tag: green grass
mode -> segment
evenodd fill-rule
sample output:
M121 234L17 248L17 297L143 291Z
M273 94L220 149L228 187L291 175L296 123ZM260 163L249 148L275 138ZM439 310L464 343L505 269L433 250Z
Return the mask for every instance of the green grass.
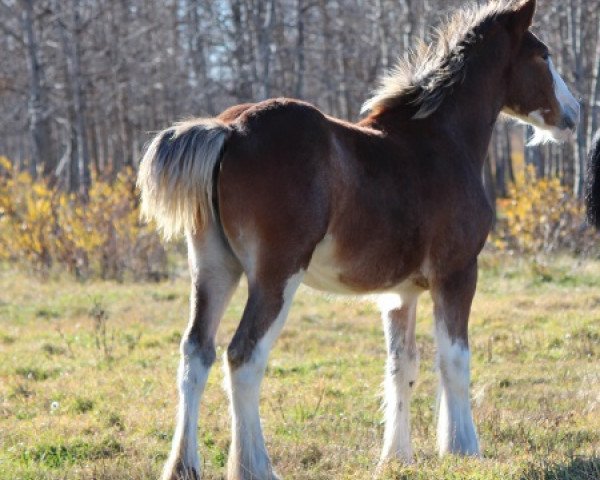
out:
M186 322L188 285L186 278L159 284L80 283L63 279L45 281L8 269L0 270L0 479L156 479L169 449L176 405L175 373L178 361L178 344ZM438 458L435 451L435 380L430 299L426 293L419 304L417 334L422 361L412 408L413 436L417 462L412 466L390 465L381 477L387 479L446 479L587 480L600 478L600 262L561 258L535 262L487 255L482 260L480 280L471 321L473 407L484 459ZM273 352L263 387L261 406L267 444L277 470L285 479L363 479L372 477L382 441L380 398L385 353L378 312L369 301L323 295L301 288L287 324ZM199 440L205 479L224 479L229 437L228 415L220 367L213 368L202 406ZM242 312L245 294L242 286L227 311L217 338L218 354L222 354Z

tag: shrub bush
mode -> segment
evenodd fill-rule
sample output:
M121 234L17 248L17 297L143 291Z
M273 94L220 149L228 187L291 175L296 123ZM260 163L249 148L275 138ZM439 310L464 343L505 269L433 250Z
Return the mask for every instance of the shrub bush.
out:
M498 201L498 222L493 243L502 250L510 250L522 253L546 253L562 251L578 254L589 252L599 240L592 228L586 224L583 204L556 178L546 178L536 179L532 166L509 187L509 198Z
M7 158L0 156L0 259L24 264L39 272L47 272L54 267L63 266L70 272L83 279L94 276L122 280L126 274L136 279L158 279L166 275L166 255L154 227L140 223L137 196L134 183L134 172L125 169L112 183L93 177L88 200L52 187L44 180L35 180L26 172L18 172Z

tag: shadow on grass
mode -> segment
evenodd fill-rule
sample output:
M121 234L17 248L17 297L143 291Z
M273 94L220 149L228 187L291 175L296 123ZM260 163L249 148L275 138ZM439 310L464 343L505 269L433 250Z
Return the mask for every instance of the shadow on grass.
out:
M574 457L568 463L560 464L555 463L549 464L532 464L520 475L519 480L596 480L600 479L600 457L595 456L591 457Z

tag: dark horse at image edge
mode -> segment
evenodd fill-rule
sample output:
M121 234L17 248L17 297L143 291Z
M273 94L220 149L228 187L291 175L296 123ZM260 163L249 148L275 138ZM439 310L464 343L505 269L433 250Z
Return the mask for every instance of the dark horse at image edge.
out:
M540 139L545 136L557 140L567 139L578 123L579 106L553 65L547 46L529 31L535 11L535 0L498 0L482 6L459 9L440 29L439 37L386 75L372 98L365 103L365 118L354 124L328 116L310 104L285 98L231 107L216 118L188 120L160 132L150 144L141 162L138 179L144 216L154 219L168 237L184 231L187 239L191 283L190 320L181 344L178 417L171 452L162 474L165 480L200 478L201 470L197 447L197 429L200 399L216 354L214 341L221 317L242 275L247 277L248 299L240 322L224 358L233 434L226 468L228 480L269 480L277 478L266 449L259 414L259 391L270 351L283 326L296 289L302 283L324 291L355 295L379 293L387 352L385 375L385 431L379 466L392 459L412 461L409 414L411 396L417 378L419 358L415 337L416 306L420 294L428 289L433 299L439 380L437 439L439 454L479 455L480 449L470 407L470 359L468 321L477 278L477 258L490 230L492 215L480 177L494 125L501 112L534 126Z
M593 225L596 229L600 229L600 130L598 130L594 137L588 159L588 163L587 178L585 196L588 222Z

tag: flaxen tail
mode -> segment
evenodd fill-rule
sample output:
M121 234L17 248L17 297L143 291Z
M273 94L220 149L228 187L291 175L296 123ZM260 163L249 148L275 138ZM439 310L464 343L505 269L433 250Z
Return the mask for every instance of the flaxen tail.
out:
M230 129L223 123L215 119L195 119L177 124L157 134L148 147L140 164L137 181L137 185L141 192L141 213L143 218L155 220L165 237L169 238L183 231L191 231L202 230L210 216L214 214L212 202L214 171L222 154L224 145L230 134Z
M585 196L587 215L588 222L600 230L600 129L596 134L592 143L592 147L588 159L587 176Z

